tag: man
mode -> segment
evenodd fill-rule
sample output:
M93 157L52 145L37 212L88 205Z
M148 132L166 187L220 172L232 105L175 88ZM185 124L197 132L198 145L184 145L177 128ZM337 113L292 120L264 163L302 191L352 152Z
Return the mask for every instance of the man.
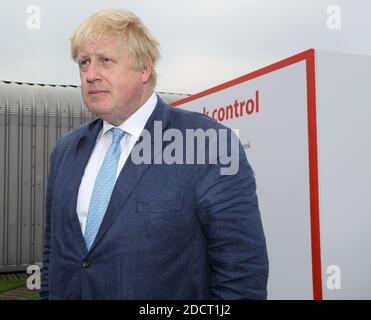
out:
M165 149L171 144L170 140L156 138L159 128L164 135L171 130L185 134L191 129L221 131L227 129L203 115L170 107L154 94L156 79L154 66L159 57L158 44L137 16L125 10L103 10L89 17L75 32L72 38L72 55L80 69L82 96L87 106L99 119L81 126L60 139L51 154L46 206L46 219L41 297L49 299L265 299L268 274L268 262L265 240L258 206L254 176L240 143L237 143L237 152L232 147L231 130L228 130L228 151L237 157L238 169L232 174L222 174L223 156L214 157L209 151L217 150L211 138L206 142L206 161L191 164L178 161L170 164ZM151 151L150 161L137 162L141 144ZM181 151L203 155L203 150L177 143L182 146ZM151 143L143 144L146 137L152 137ZM142 147L143 154L149 151Z

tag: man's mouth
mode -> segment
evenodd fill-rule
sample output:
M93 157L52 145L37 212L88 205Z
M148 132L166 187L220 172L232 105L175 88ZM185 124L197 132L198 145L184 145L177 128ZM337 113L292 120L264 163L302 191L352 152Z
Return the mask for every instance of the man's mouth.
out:
M108 91L102 90L89 90L89 95L97 96L98 95L102 95L108 93Z

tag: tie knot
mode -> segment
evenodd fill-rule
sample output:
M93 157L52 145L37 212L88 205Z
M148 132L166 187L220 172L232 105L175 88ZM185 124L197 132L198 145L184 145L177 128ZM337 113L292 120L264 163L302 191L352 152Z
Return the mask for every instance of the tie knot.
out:
M122 130L118 128L113 128L112 131L113 136L112 141L112 143L116 144L120 143L121 140L124 135L125 132Z

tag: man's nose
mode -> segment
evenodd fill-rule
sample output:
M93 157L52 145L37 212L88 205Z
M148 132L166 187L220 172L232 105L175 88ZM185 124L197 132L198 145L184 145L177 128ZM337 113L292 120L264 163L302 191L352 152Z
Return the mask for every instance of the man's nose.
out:
M101 79L100 71L98 66L97 66L95 62L91 61L88 67L86 74L86 79L88 83L92 83L96 81Z

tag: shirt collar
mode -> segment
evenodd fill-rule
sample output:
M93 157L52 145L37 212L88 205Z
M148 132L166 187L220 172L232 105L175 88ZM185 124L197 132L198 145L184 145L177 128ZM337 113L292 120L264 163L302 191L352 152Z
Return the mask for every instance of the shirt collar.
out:
M137 138L139 138L144 128L147 121L155 108L157 104L157 100L158 100L157 96L154 92L149 99L134 113L119 126L117 127L122 130ZM109 129L116 127L103 119L103 126L102 131L100 136L103 136Z

